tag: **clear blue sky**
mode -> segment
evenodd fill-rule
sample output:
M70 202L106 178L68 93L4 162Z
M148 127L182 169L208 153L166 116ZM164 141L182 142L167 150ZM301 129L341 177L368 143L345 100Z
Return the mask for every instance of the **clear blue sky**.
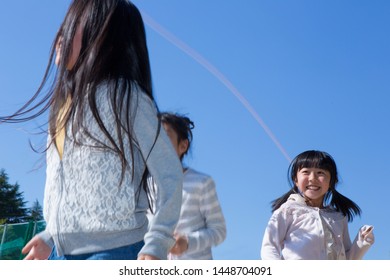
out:
M390 1L331 0L325 1L301 0L292 1L256 0L235 1L225 0L136 0L135 4L140 8L145 17L156 99L161 110L171 110L186 114L195 122L193 150L185 163L213 176L227 222L228 235L226 241L214 250L215 259L258 259L263 232L271 214L270 201L288 191L287 177L288 159L307 149L318 149L328 151L337 162L341 179L338 190L353 200L362 208L364 214L349 225L352 240L361 224L375 225L376 242L364 259L390 259L390 211L387 205L390 194L389 106L390 102ZM4 1L0 10L0 114L10 113L31 96L38 86L45 69L52 40L69 4L69 0ZM0 125L0 168L4 168L9 175L11 184L18 181L27 201L43 200L45 174L44 157L30 150L29 139L35 145L45 144L43 135L34 135L36 125L44 123L43 118L40 122L21 125Z

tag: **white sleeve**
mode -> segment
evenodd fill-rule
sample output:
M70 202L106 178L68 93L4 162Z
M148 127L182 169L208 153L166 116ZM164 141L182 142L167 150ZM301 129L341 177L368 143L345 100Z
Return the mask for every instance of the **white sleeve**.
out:
M287 230L286 220L285 217L281 211L275 211L272 215L267 225L263 238L261 250L261 260L278 260L282 259L282 248L285 237Z

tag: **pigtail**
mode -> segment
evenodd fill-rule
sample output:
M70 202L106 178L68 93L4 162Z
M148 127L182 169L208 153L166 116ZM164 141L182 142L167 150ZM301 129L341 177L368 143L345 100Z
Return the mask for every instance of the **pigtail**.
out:
M291 194L293 194L297 193L297 190L295 186L292 188L286 193L280 197L272 201L271 204L272 212L276 211L277 209L281 207L281 205L285 203L288 199Z
M331 190L332 197L330 203L331 206L335 208L336 211L340 212L345 216L348 218L348 222L352 222L355 215L356 216L360 216L362 211L360 207L354 202L340 193L334 189Z

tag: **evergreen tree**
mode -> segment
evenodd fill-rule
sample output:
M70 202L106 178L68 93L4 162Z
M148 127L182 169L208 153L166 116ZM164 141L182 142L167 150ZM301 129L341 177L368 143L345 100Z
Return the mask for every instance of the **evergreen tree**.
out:
M26 221L27 216L28 212L27 208L25 207L26 203L23 196L23 192L20 192L19 188L20 186L16 183L13 185L8 182L9 178L4 169L0 169L0 220L5 220L6 223L10 224L14 223L18 223Z
M43 212L42 207L37 199L36 199L31 208L30 209L30 216L33 221L38 221L43 220Z

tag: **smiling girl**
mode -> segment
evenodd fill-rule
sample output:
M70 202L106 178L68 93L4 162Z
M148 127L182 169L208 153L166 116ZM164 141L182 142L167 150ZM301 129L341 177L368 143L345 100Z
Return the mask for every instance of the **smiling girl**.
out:
M361 259L374 242L373 226L363 226L359 231L354 241L351 242L348 230L348 222L352 221L354 216L361 214L361 208L351 200L336 191L336 186L338 182L337 168L334 160L327 152L315 151L306 151L297 156L292 162L289 168L289 175L293 188L281 197L273 201L272 207L273 213L266 228L262 243L261 256L262 260L283 259L325 260L330 259Z

